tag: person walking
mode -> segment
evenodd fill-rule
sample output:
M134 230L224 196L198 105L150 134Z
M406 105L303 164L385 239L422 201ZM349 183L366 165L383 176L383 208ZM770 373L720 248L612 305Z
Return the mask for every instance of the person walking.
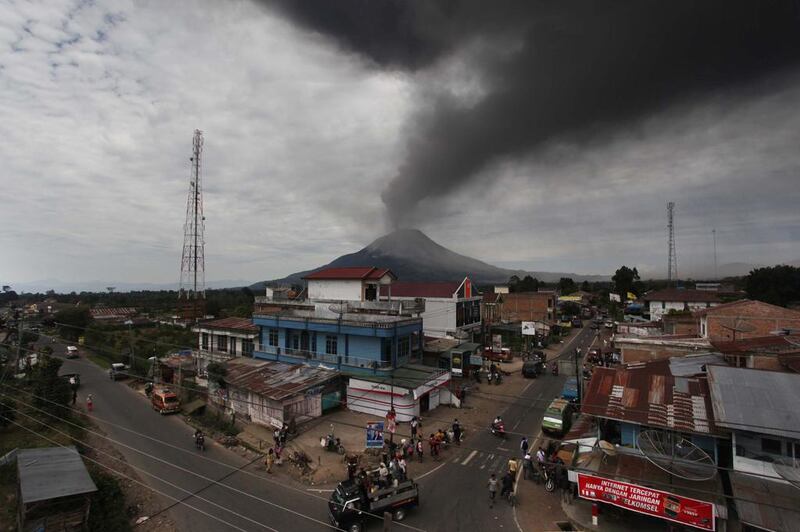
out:
M460 445L461 439L461 433L462 433L460 425L457 418L455 418L452 426L454 442L458 445Z
M489 498L490 502L489 503L489 507L492 508L496 497L497 487L497 481L496 476L493 472L489 479L488 484Z
M523 478L527 480L529 477L533 476L533 466L531 454L527 451L523 460Z
M274 463L275 459L274 449L270 448L267 453L265 460L265 464L266 472L272 474L272 467Z
M89 412L92 412L93 410L93 397L91 393L87 395L86 403L87 401L87 408Z
M413 441L417 436L417 432L420 425L420 422L417 416L413 416L410 422L411 433L411 437Z
M419 463L423 461L423 453L424 449L422 437L417 440L416 447L416 451Z
M77 391L75 390L73 390L72 395L72 405L74 406L76 405L77 397Z
M520 448L522 452L522 455L525 456L528 452L529 447L529 443L527 437L523 436L521 440Z
M401 457L399 461L398 460L399 475L399 479L404 482L407 478L407 464L405 458Z

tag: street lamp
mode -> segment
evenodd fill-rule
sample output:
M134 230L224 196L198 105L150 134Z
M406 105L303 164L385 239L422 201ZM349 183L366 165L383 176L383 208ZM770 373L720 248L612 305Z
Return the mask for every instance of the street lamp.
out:
M579 347L575 349L575 356L574 358L576 375L577 393L577 401L580 408L582 400L581 392L582 384L582 376L579 371L579 359L581 352L581 348Z

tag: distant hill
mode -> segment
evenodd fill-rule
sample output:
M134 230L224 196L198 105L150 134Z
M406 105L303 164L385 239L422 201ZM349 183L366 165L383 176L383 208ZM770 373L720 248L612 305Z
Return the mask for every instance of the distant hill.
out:
M370 266L388 267L403 281L446 281L459 280L468 275L477 284L504 283L513 275L523 276L531 275L542 281L549 282L557 281L562 277L570 277L576 281L608 281L608 276L584 276L571 273L545 272L530 272L500 268L474 258L456 253L435 242L419 230L413 229L400 229L379 238L364 248L356 252L341 256L329 263L314 269L294 273L284 278L256 283L249 287L254 290L263 290L267 284L301 284L303 276L322 269L331 267Z

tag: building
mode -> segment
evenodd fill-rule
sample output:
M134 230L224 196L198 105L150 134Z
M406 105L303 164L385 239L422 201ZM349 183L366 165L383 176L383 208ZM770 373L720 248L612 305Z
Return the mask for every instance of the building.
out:
M98 489L90 476L80 455L74 446L25 449L17 451L17 497L18 505L17 520L18 530L23 532L42 531L83 530L87 528L91 497Z
M381 298L385 301L413 302L424 299L424 310L421 314L425 336L438 338L449 337L471 341L481 334L481 306L482 296L474 289L470 279L466 277L459 282L397 282L390 286L382 287Z
M663 314L661 318L661 323L663 331L665 335L676 335L699 336L700 329L699 326L699 318L694 315L690 312L679 312L681 313Z
M90 315L95 321L103 323L122 323L134 317L137 313L137 309L132 307L97 307L90 310Z
M278 428L293 422L298 424L321 416L325 411L338 407L343 401L342 387L339 373L333 370L305 365L237 358L226 362L225 390L218 388L212 396L226 407L232 409L238 419L266 426Z
M351 410L374 415L379 418L384 418L391 408L395 410L397 422L406 422L417 416L434 409L441 404L460 404L457 398L450 392L448 385L451 379L450 371L413 364L409 364L394 371L390 379L383 377L369 375L350 377L347 389L347 407Z
M716 425L730 433L730 450L733 455L733 465L730 480L738 515L743 524L759 530L796 530L800 521L800 467L800 412L797 407L800 402L800 375L788 373L721 366L708 366L708 380Z
M392 283L398 278L389 269L372 267L343 267L341 268L326 268L310 274L304 277L307 283L308 299L320 301L378 301L382 288L385 288L391 299Z
M695 354L712 351L712 346L707 340L689 336L647 336L643 337L615 335L612 341L614 348L620 352L620 363L627 364L649 362L685 356L689 354Z
M234 317L230 317L201 322L193 327L192 331L198 333L198 349L196 358L198 374L205 375L207 365L212 362L221 363L239 356L252 357L258 343L259 329L253 323L251 319Z
M414 299L397 300L393 297L384 301L375 299L381 288L389 293L395 277L388 269L366 268L333 268L319 271L307 276L308 289L293 299L288 299L281 294L256 298L253 321L258 330L259 345L253 355L259 359L327 366L348 373L385 373L410 362L412 358L421 357L423 337L422 330L423 320L416 316L425 311L425 302Z
M800 310L794 310L754 300L745 299L702 310L695 313L699 320L699 332L701 336L712 341L731 341L749 338L764 337L785 330L795 330L800 332Z
M669 311L678 312L691 311L709 308L723 303L719 296L716 292L703 290L679 289L668 288L662 290L652 291L644 295L643 299L649 306L649 315L651 321L657 321L661 320L663 315L671 313Z
M587 386L583 401L582 415L594 416L598 421L598 446L590 449L579 448L572 460L570 479L577 483L579 497L617 506L663 520L671 521L705 530L725 530L728 513L723 480L717 467L725 461L719 450L729 445L728 436L716 423L705 369L722 360L719 356L706 354L614 368L597 368Z
M751 338L732 341L711 341L712 347L724 356L729 365L736 367L742 367L754 369L764 369L776 371L782 371L794 361L800 360L800 336L772 335L771 336Z
M500 314L501 320L507 323L520 322L524 321L537 322L552 323L556 317L558 296L556 292L550 291L542 291L538 292L518 292L501 295Z

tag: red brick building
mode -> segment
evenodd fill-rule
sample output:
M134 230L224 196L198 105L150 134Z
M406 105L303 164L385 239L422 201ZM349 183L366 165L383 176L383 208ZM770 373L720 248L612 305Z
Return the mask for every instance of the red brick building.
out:
M785 308L758 301L746 299L696 311L695 315L699 318L700 336L711 341L730 341L769 336L782 329L800 329L800 311Z
M713 347L722 354L730 365L737 367L783 371L792 363L800 359L800 336L773 335L769 336L732 341L716 341L712 342Z
M500 300L500 317L505 322L534 321L548 322L554 320L557 307L557 294L554 292L522 292L518 293L498 294L498 300Z

